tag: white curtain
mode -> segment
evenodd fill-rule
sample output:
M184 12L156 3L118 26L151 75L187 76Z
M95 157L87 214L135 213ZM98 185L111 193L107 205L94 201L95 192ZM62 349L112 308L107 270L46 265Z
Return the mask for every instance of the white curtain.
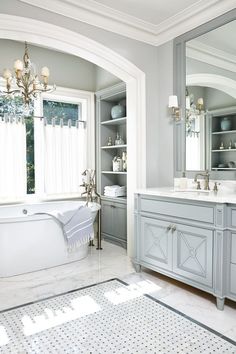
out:
M45 120L42 120L35 118L35 168L36 194L44 194L48 195L53 194L66 194L77 193L81 190L79 186L82 181L82 173L86 168L86 130L83 125L81 126L68 126L49 124L45 123Z
M6 118L0 120L0 199L5 199L16 200L26 196L27 190L27 182L26 159L26 132L25 123L21 120L9 118L11 119L9 120Z

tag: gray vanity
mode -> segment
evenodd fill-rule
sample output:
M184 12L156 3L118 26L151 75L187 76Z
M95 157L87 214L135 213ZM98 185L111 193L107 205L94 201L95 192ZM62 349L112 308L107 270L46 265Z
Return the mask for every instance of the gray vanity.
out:
M217 196L212 192L205 194L201 192L175 192L170 190L156 189L146 189L135 195L135 233L136 237L135 252L135 264L138 272L141 266L146 267L212 294L217 297L217 308L223 310L225 297L236 301L236 197L235 204L227 204L227 198Z

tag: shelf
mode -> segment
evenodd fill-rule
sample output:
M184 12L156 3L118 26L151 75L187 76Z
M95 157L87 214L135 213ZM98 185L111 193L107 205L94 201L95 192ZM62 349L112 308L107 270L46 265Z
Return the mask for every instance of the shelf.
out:
M106 121L102 121L101 124L102 125L117 125L124 124L126 123L126 119L128 118L125 117L121 117L123 118L111 119Z
M114 149L125 148L128 146L125 144L121 145L117 145L107 146L102 146L101 149Z
M101 196L101 199L106 200L122 201L127 202L127 197L125 196L115 197L105 196L103 193Z
M236 131L236 130L230 130L228 131L222 131L216 132L212 132L212 135L215 135L228 134L234 133L235 135Z
M224 170L235 171L236 169L236 168L228 168L226 167L222 168L214 167L216 168L212 168L212 170L217 170L215 171L220 170Z
M123 171L121 172L107 171L102 171L102 174L112 174L121 175L125 175L128 173Z
M217 150L210 150L213 152L227 152L236 151L236 149L221 149Z

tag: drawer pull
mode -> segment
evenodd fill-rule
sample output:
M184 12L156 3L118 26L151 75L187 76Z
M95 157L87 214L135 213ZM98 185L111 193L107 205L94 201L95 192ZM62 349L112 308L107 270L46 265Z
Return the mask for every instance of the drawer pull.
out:
M167 228L167 231L170 231L172 228L174 226L170 224Z

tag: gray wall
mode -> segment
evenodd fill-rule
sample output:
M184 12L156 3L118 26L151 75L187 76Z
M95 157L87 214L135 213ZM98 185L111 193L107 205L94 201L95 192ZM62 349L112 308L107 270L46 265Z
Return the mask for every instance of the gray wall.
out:
M156 181L158 186L168 186L173 185L173 176L174 172L173 159L173 122L170 118L168 107L168 96L173 94L173 40L157 48L158 58L158 92L157 97L159 110L156 119L158 123L158 128L157 132L153 131L153 135L156 135L158 138L156 156L157 154L157 159L155 159L157 165L156 167L158 172Z
M43 48L31 45L28 45L30 58L37 68L37 72L40 73L42 66L48 66L50 70L50 76L49 81L52 85L54 83L59 86L90 91L95 91L112 85L121 81L112 74L92 63L76 56L70 55L53 50ZM24 43L4 39L0 39L0 47L1 51L0 64L0 74L4 68L8 68L13 71L14 60L19 59L23 60L24 48Z
M223 92L219 90L211 88L205 88L205 100L206 106L208 110L213 110L215 109L228 107L236 105L236 100L231 96L230 96Z
M29 53L31 61L37 66L37 71L40 75L41 68L45 66L49 67L50 71L49 83L53 84L54 83L58 86L66 87L83 90L94 91L96 86L96 65L75 56L69 55L35 46L29 45ZM19 59L23 60L24 48L24 43L22 43L15 41L0 39L1 56L0 57L0 72L5 68L9 68L13 71L14 60Z
M157 48L134 40L130 39L124 37L81 22L77 21L43 10L34 7L20 2L16 0L0 0L0 13L4 13L31 18L51 23L75 31L100 43L115 51L132 62L146 74L146 83L147 103L146 107L147 113L147 182L148 186L156 186L158 181L158 170L160 165L157 161L158 142L158 120L159 116L158 107L158 87ZM172 92L166 92L165 98ZM161 104L166 106L165 100Z
M231 71L220 68L216 66L205 63L191 58L187 58L186 69L187 74L203 73L214 74L215 74L223 76L236 80L236 73Z
M96 91L100 90L113 85L117 84L117 83L121 82L121 80L110 73L111 72L106 71L98 66L96 66Z

